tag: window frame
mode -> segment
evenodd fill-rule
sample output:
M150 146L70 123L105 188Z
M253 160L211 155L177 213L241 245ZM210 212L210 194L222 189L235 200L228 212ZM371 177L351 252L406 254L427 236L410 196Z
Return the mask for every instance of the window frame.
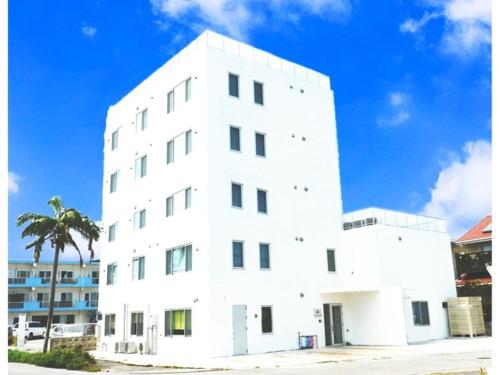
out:
M110 188L109 193L112 194L117 192L118 186L119 170L114 171L116 172L111 173L110 178Z
M239 86L240 81L240 75L230 72L228 72L228 96L234 98L240 99L240 89L239 91L240 85ZM231 94L231 77L236 77L236 95Z
M264 242L259 242L259 269L263 271L270 271L271 269L271 254L270 243ZM267 268L263 268L262 265L262 259L261 246L263 245L267 246L267 254L268 266Z
M417 300L413 301L413 299L411 302L412 306L412 310L413 320L414 326L429 326L431 325L430 321L429 304L427 300ZM427 317L427 322L424 321L424 314L422 314L422 305L423 305L425 304L426 313ZM415 306L418 306L418 314L416 314Z
M148 161L148 156L147 154L143 154L143 155L135 159L135 181L140 180L147 176L147 172L148 168L147 169ZM139 174L138 171L138 166L139 168Z
M175 108L175 88L174 88L167 93L167 114L174 112Z
M192 88L192 81L191 76L184 81L185 92L184 90L185 96L185 102L187 102L191 100Z
M261 132L257 132L256 130L255 135L255 155L258 157L265 158L267 157L266 146L266 134ZM262 136L263 138L263 155L260 155L258 152L258 141L257 143L258 136Z
M114 336L116 333L116 314L112 313L110 314L105 314L104 317L104 336Z
M111 151L118 149L119 145L119 128L112 132L111 137Z
M192 206L192 189L193 188L189 187L185 189L184 190L184 206L185 210L190 209Z
M136 132L140 132L145 131L148 127L148 108L144 108L143 110L139 111L136 115ZM139 119L140 117L140 128L138 125Z
M261 305L261 334L264 335L271 335L274 333L273 310L273 306L271 305ZM264 332L264 309L266 309L268 308L270 312L270 326L271 330L268 332Z
M109 224L108 231L108 243L116 241L116 231L118 223L116 222L110 225Z
M328 273L332 274L336 274L337 272L336 252L336 249L332 248L328 248L326 249L327 255L327 269ZM334 271L330 270L329 255L329 254L333 253L333 265Z
M146 208L139 210L134 212L134 230L140 230L145 228L146 224ZM137 217L138 219L138 225L137 222Z
M268 190L260 188L256 188L257 192L257 213L261 214L268 215L269 208L268 205ZM265 211L261 211L259 207L259 193L262 192L265 194Z
M243 209L243 184L232 181L231 181L231 206L232 208ZM240 206L236 206L234 205L233 194L233 185L238 186L239 186L240 190Z
M235 270L244 270L245 268L245 251L244 246L245 248L245 242L241 240L232 240L231 245L231 253L232 257L231 258L232 269ZM234 245L237 243L241 244L241 263L242 263L241 267L239 266L235 266L235 249Z
M140 281L145 279L145 257L146 256L142 255L141 256L133 257L132 260L132 281ZM136 263L138 268L137 271L137 278L135 278L135 271ZM141 275L141 270L142 272L142 278Z
M186 131L184 136L185 142L185 155L189 155L192 151L192 131L191 129Z
M175 309L164 309L164 336L167 337L181 336L182 337L192 337L192 308L177 308ZM183 323L184 329L183 328L184 334L174 333L173 326L174 317L173 313L183 312L184 321ZM169 327L167 329L167 313L170 314L168 319L169 323ZM188 326L186 317L189 316L189 329L186 327Z
M144 312L142 311L134 311L130 313L130 335L133 336L142 337L144 334ZM140 322L137 318L141 316ZM139 329L140 326L140 333L138 333ZM133 318L135 317L136 319Z
M233 152L241 153L242 151L241 132L241 127L236 126L230 124L229 127L229 150ZM233 130L237 130L237 149L233 148L233 139L232 134L233 136Z
M174 195L171 195L166 198L166 216L167 218L173 216L174 216L174 206L175 202L174 199Z
M106 274L106 285L108 286L112 285L116 285L117 277L117 270L118 264L117 262L113 262L108 264L107 263Z
M264 83L259 81L254 80L253 82L254 100L254 104L264 106L265 101L264 98ZM261 103L257 101L256 92L256 85L260 85L261 89L261 97L262 101Z
M177 273L190 272L192 271L192 263L193 265L192 259L193 247L192 243L189 243L166 249L165 252L165 275L170 276L168 275L173 275ZM174 252L183 249L183 247L185 251L185 255L184 266L183 270L175 270L174 272L173 261L174 257L173 256Z

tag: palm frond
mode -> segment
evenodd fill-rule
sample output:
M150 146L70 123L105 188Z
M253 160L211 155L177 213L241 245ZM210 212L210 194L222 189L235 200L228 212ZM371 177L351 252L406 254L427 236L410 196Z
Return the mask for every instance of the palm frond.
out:
M80 267L84 266L83 265L83 261L81 253L76 243L73 239L71 235L70 234L67 240L68 240L68 244L74 247L77 252L78 252L80 263Z
M42 237L46 237L54 228L57 223L54 219L47 217L42 217L38 219L31 222L31 224L27 225L22 232L21 237L24 238L28 236L37 237L35 236Z
M64 209L64 207L60 196L54 196L48 201L48 205L51 206L54 212L55 217L58 218L59 218Z
M23 225L24 224L29 221L34 221L38 220L42 218L49 218L49 217L45 215L41 215L33 213L26 213L19 216L16 221L16 225L19 226Z

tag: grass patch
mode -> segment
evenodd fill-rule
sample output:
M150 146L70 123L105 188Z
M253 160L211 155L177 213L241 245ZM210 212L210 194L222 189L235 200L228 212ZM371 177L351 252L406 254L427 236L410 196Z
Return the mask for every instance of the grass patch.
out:
M101 369L96 360L88 353L80 349L63 349L55 350L45 353L38 352L32 353L9 349L8 352L8 361L11 362L26 363L44 367L59 368L70 370L79 370L91 372L99 372Z

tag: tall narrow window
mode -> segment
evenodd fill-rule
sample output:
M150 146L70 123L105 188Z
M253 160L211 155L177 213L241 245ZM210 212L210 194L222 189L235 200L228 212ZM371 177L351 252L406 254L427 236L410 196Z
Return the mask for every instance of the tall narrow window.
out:
M134 229L137 230L144 228L146 225L146 209L144 209L134 213Z
M142 336L143 334L143 313L141 312L132 312L131 315L131 326L130 333L131 335Z
M191 309L186 309L184 310L165 310L165 336L179 335L182 336L191 336L192 332L191 317Z
M187 188L186 190L185 188L185 209L189 209L191 206L191 188Z
M257 204L258 212L261 213L267 213L267 193L265 190L257 189Z
M174 196L171 196L167 198L166 203L166 216L168 217L173 216L174 212Z
M327 262L328 272L336 272L335 252L335 250L333 249L327 249Z
M428 306L428 302L426 301L412 301L412 307L413 313L414 325L430 325L429 313Z
M232 194L232 207L242 208L242 184L233 183L231 184Z
M136 179L144 178L147 174L147 155L145 155L135 160L135 173Z
M263 89L263 84L259 82L254 81L254 101L256 104L260 104L262 105L264 104Z
M116 235L117 223L113 223L115 224L110 225L108 229L108 242L112 242L115 241L116 237Z
M192 245L190 244L188 245L180 246L166 251L166 274L168 275L173 274L179 272L186 272L192 270Z
M260 259L260 269L270 269L270 257L269 244L264 243L260 243L259 245Z
M239 76L234 74L229 73L228 77L229 89L229 95L235 97L239 97Z
M244 266L243 242L239 241L233 241L232 244L233 268L243 268Z
M190 100L191 98L191 78L188 78L185 82L185 100L186 102Z
M105 336L110 336L115 334L115 314L106 314L105 317L105 324L104 331Z
M272 307L270 306L262 306L261 309L261 319L262 333L271 333L273 332L272 313Z
M257 156L261 156L265 157L266 156L265 143L265 134L259 133L255 133L255 137L256 153Z
M116 263L112 263L112 264L107 265L107 271L106 269L107 275L107 285L113 285L116 283L117 275L117 265Z
M192 152L192 131L190 130L185 133L185 153L186 155Z
M136 127L137 131L142 131L146 129L148 125L148 113L147 109L145 109L137 114L136 117Z
M173 90L169 92L167 96L167 113L173 112L174 110L174 90Z
M142 257L138 257L133 259L132 266L132 279L135 280L143 280L145 276L145 258L143 255Z
M174 162L174 140L172 140L167 143L167 164Z
M240 128L232 126L230 126L230 149L234 151L240 151Z
M111 149L114 150L118 148L119 134L119 130L117 130L112 133L111 144Z
M119 171L117 171L110 175L110 193L115 193L117 190L118 179Z

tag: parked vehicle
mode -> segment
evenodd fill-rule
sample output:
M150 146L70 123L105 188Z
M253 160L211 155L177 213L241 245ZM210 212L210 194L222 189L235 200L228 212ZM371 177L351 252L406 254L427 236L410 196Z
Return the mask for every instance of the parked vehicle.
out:
M45 327L42 323L35 321L30 321L25 323L25 338L29 339L33 339L35 337L40 336L44 337L46 331ZM17 331L19 328L19 323L14 324L13 332L13 336L17 336Z
M50 336L53 337L72 337L91 336L95 335L95 323L86 323L84 324L54 324L51 329Z

